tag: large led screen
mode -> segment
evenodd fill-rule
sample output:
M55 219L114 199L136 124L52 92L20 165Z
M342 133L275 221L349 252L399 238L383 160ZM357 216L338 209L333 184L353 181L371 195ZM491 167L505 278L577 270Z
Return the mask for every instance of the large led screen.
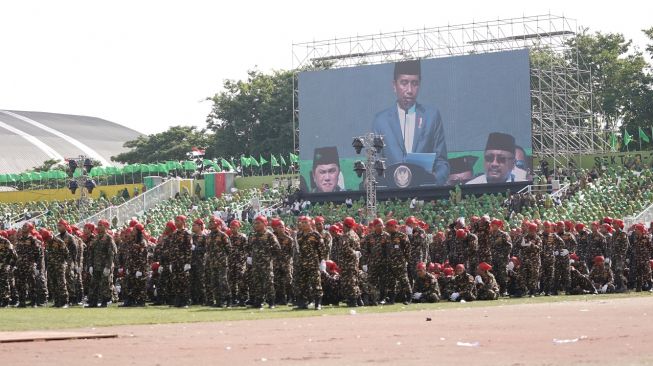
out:
M529 56L528 50L511 51L433 59L411 60L394 63L302 72L298 78L300 145L300 168L303 192L330 192L363 190L365 174L360 177L354 170L355 161L366 159L366 149L358 155L352 145L353 138L372 133L383 136L385 147L376 155L386 164L383 176L377 176L378 189L398 189L451 186L458 184L495 184L531 181L531 118Z

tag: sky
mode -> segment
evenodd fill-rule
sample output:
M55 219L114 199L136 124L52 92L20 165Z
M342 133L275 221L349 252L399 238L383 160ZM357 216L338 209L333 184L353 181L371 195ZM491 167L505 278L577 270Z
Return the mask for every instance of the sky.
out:
M424 1L278 1L202 1L198 0L176 1L159 0L115 1L24 0L0 2L0 43L0 109L76 114L103 118L129 127L146 134L161 132L174 125L192 125L203 127L212 105L206 98L220 92L224 79L245 79L249 70L255 68L264 71L292 68L292 44L307 41L482 21L545 14L563 15L577 20L579 25L604 32L621 32L643 50L647 41L640 29L653 27L653 1L623 1L606 6L599 2L558 0L542 2L508 1L491 2L481 1L448 2Z

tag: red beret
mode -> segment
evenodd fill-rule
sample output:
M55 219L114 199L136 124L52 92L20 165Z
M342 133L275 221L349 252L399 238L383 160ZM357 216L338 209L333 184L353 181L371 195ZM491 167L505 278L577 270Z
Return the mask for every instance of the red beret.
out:
M593 259L593 261L595 264L599 263L603 263L605 260L604 256L595 256Z
M544 221L543 226L545 228L549 228L553 225L552 224L551 222L547 220L548 221Z
M453 272L453 268L449 267L445 267L443 270L443 271L446 277L447 276L452 276L454 271Z
M343 226L350 228L353 228L356 224L355 220L351 217L347 217L342 221Z
M139 221L135 220L132 219L129 224L129 227L134 227L139 223L137 222Z
M405 220L406 225L409 225L418 223L418 220L414 217L416 216L410 216Z
M45 228L41 228L39 231L39 235L41 236L43 240L48 240L52 238L50 231Z
M532 232L536 232L538 229L538 225L535 223L530 223L528 226L528 230Z
M193 221L193 224L197 225L201 227L204 227L205 223L204 222L201 218L197 218L197 219Z
M624 224L623 220L619 219L614 219L613 221L613 225L618 227L618 228L622 229L624 228Z
M576 261L578 261L580 259L578 255L575 252L570 254L570 259L572 259Z
M338 226L334 225L332 225L329 227L329 231L332 235L336 235L340 234L340 230Z
M266 216L262 215L258 215L254 220L260 222L266 226L268 225L268 221Z
M151 268L153 272L159 271L158 270L159 266L160 268L160 263L158 262L154 262L151 264Z
M8 238L9 235L8 235L7 231L3 230L0 230L0 236L5 237L3 238Z
M391 219L386 221L385 225L389 227L396 227L398 224L397 220L393 219Z
M433 272L436 271L436 263L431 262L431 263L428 264L427 269L429 272Z
M466 237L467 233L465 229L457 229L456 232L456 237L460 239Z
M464 264L460 263L455 266L456 271L459 270L463 270L464 272L465 268Z
M611 217L604 217L603 219L603 223L612 224L613 220Z
M499 227L499 228L503 228L503 221L498 219L495 219L491 221L491 225Z
M317 218L316 216L314 220L315 222L316 223L323 223L321 224L325 223L325 220L323 216L317 216Z
M639 223L633 226L636 231L640 231L642 233L646 232L646 228L643 224Z
M66 220L62 219L61 218L58 222L58 224L65 225L63 226L68 226L69 224Z
M177 221L186 222L187 218L187 217L183 215L179 215L175 217L175 221Z
M108 220L104 219L98 221L98 227L101 226L102 226L108 229L109 227L110 229L110 224Z
M139 223L134 226L135 231L136 230L142 232L144 231L144 225L140 223Z
M376 218L371 222L372 226L382 225L384 224L382 219L380 218Z
M584 230L585 226L583 223L577 223L575 226L576 231L580 232L580 231Z
M490 271L492 268L493 267L489 264L485 262L481 262L478 266L479 269L485 271Z
M271 227L276 228L285 226L285 223L279 218L273 218L271 221ZM302 216L299 221L302 222L301 218L305 218L306 217Z
M301 216L298 218L298 222L303 222L312 223L312 220L310 216ZM279 218L278 221L280 221L283 225L283 220L282 222ZM273 225L274 227L274 224Z
M232 227L238 227L240 228L241 226L241 222L239 220L235 220L235 219L231 221L229 226Z
M96 228L95 224L91 223L86 223L84 226L84 228L90 231L94 231Z
M177 228L176 227L175 223L172 221L168 221L166 224L166 229L169 231L176 231Z
M426 266L424 262L418 262L416 266L416 270L425 270L426 268Z

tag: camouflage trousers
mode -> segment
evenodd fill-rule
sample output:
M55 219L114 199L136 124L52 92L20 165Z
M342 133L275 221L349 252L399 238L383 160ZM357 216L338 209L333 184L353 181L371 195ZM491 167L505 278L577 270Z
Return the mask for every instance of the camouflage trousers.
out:
M542 261L541 272L541 291L548 293L554 293L554 287L555 271L554 262Z
M177 266L173 266L173 270L170 277L171 285L171 291L170 295L174 296L175 300L178 301L178 305L188 305L190 301L190 275L189 271L183 271L183 264L181 264Z
M342 296L346 299L350 300L353 299L357 299L361 294L358 281L358 272L356 266L347 266L343 265L341 268L340 279L340 284Z
M490 289L480 288L477 292L477 297L476 295L477 300L497 300L499 297L499 293L495 291Z
M613 271L614 275L615 287L617 291L621 291L625 290L626 286L626 279L624 275L625 263L625 259L622 257L614 255L612 259L612 263Z
M254 265L251 270L250 297L254 305L259 305L267 300L269 304L273 303L275 299L274 278L273 270L271 266L259 265Z
M16 271L15 276L19 302L24 303L29 299L36 303L44 303L47 299L47 288L45 275L42 270L37 274L36 266L19 266Z
M401 293L405 296L411 296L412 292L411 286L409 282L405 263L402 265L391 265L388 269L388 275L387 290L389 294L390 300L393 301L397 293Z
M82 279L80 275L77 271L77 267L74 263L72 264L69 263L66 270L66 280L68 293L71 301L75 301L76 302L81 301L82 297L83 290L83 286Z
M555 264L554 273L555 277L554 282L554 292L562 291L566 291L569 286L570 280L570 266L568 257L556 257Z
M297 290L297 296L302 299L307 301L311 301L316 298L322 297L324 293L321 282L321 275L318 266L304 266L300 265L298 268L298 272L295 278Z
M370 300L374 302L375 301L380 301L386 297L386 286L388 281L386 272L385 267L381 264L370 264L368 268L368 281L370 289Z
M97 269L99 270L94 270L90 283L88 302L90 304L97 304L97 302L102 302L111 300L113 293L113 274L109 272L109 275L105 276L102 269Z
M521 269L525 284L528 291L533 292L537 292L539 288L540 268L540 262L530 263L528 261L524 261Z
M210 263L210 290L207 295L209 302L214 302L218 304L221 302L230 300L231 294L228 279L228 267L226 262Z
M506 293L507 291L508 277L506 269L507 261L495 260L492 263L492 268L493 266L492 272L495 276L498 286L499 284L500 293Z
M275 293L277 302L284 303L291 299L293 295L293 269L291 265L274 265L274 277Z
M248 292L246 268L245 266L237 265L230 265L229 272L229 276L228 276L232 299L236 299L239 301L245 301L248 296Z
M645 261L636 261L634 267L634 275L635 289L639 291L640 290L651 281L651 270L650 265L648 261L644 262Z
M53 265L49 267L48 274L48 280L51 281L52 286L50 294L51 299L54 301L55 306L59 306L67 304L69 300L69 295L67 287L67 279L65 274L68 267L64 264L60 265Z
M0 304L6 304L10 300L11 294L11 288L10 281L12 276L11 267L8 265L0 265Z
M171 273L167 265L162 265L163 269L159 275L156 284L156 302L160 304L172 304L172 297L173 297L171 285Z
M191 296L191 300L193 304L203 304L207 301L206 288L206 282L205 273L207 272L204 264L200 262L196 262L191 264L192 266L190 272Z
M147 280L147 276L144 272L140 277L137 278L135 272L137 271L130 271L130 273L124 277L124 281L125 279L124 285L125 299L130 301L134 303L144 304L146 299Z

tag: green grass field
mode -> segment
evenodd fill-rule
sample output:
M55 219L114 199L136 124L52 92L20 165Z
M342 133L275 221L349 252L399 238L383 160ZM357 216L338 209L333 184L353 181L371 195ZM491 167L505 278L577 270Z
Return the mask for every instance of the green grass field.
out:
M48 308L0 309L0 331L36 330L111 326L120 325L207 322L286 318L345 315L350 313L351 308L326 306L322 311L308 310L298 311L286 306L263 310L238 308L224 309L205 307L191 307L187 309L180 309L163 306L149 306L145 308L120 308L113 305L107 308L86 309L79 307L66 309ZM580 301L603 300L638 297L653 297L651 292L622 294L574 296L563 296L511 299L502 299L495 301L479 301L462 304L458 303L443 302L434 304L423 304L382 306L355 308L357 314L423 310L438 310L468 307L485 307L537 303L547 303L569 301L576 302Z

